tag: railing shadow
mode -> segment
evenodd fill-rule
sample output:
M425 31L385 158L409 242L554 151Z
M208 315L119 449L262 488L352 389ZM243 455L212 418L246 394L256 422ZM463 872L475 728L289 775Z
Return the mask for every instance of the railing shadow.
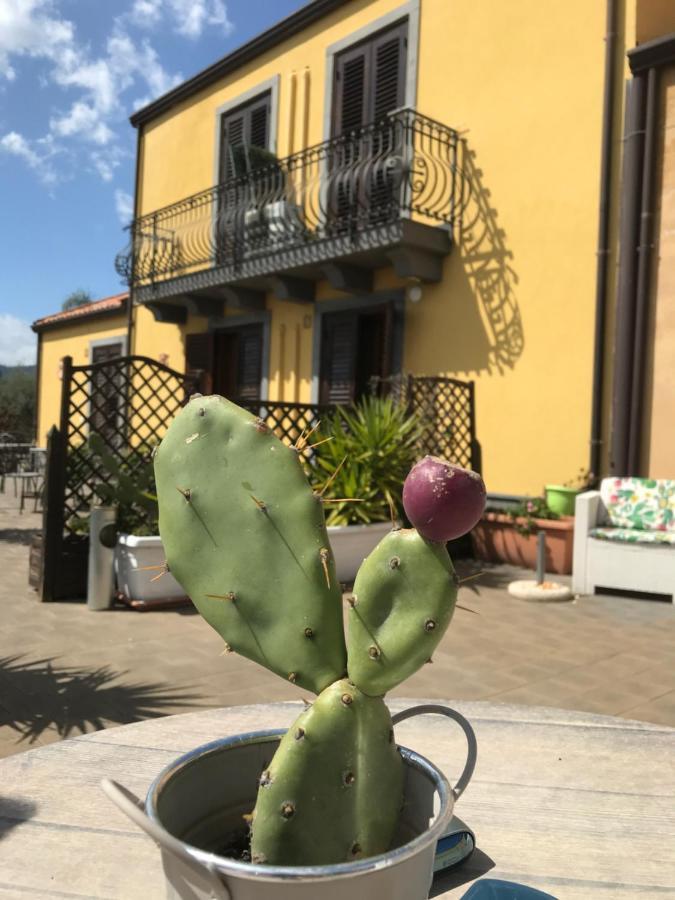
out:
M487 328L487 368L501 373L515 366L524 349L524 334L521 314L516 295L518 276L513 266L513 254L507 246L505 232L499 225L497 212L491 204L491 192L483 183L483 173L476 163L475 152L465 145L462 161L463 177L468 189L462 210L459 234L459 247L462 262L472 293L480 305Z
M53 657L28 661L18 655L0 658L0 683L2 687L2 705L0 709L0 727L7 726L18 734L18 743L34 744L47 729L55 729L60 738L105 728L112 724L127 724L170 714L178 707L200 706L197 695L181 690L168 690L164 683L121 683L120 679L128 672L112 670L108 665L90 669L71 667L56 668Z

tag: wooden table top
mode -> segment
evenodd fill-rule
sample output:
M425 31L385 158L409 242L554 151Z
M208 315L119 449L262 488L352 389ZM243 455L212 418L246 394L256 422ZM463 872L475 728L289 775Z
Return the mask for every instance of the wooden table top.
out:
M476 832L477 849L469 860L433 885L431 897L460 898L476 877L495 877L527 884L564 900L595 896L615 900L637 897L675 897L675 729L616 718L559 710L475 702L450 703L472 722L478 741L478 760L473 780L457 804L456 813ZM99 786L102 777L112 777L142 797L156 774L175 757L213 739L242 732L289 726L302 707L296 702L199 711L105 730L15 755L0 761L0 898L71 897L153 900L166 896L159 853L152 841L132 825L106 798ZM396 725L397 741L420 752L444 770L452 782L460 774L465 756L465 739L457 725L439 716L426 716ZM394 712L423 701L393 700L389 705Z

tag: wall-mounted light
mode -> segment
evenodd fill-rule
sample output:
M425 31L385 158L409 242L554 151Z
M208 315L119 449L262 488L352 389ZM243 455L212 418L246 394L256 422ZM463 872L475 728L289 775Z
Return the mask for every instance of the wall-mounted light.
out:
M408 300L413 303L417 303L422 299L423 293L422 285L419 279L415 279L410 281L406 288L406 295Z

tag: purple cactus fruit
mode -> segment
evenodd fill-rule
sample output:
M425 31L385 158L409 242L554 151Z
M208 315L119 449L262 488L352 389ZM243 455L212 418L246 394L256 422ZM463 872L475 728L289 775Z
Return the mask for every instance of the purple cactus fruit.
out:
M479 474L436 457L426 456L414 465L405 480L403 490L403 505L410 522L425 539L437 542L445 542L460 537L472 529L481 517L485 506L486 494L484 482Z

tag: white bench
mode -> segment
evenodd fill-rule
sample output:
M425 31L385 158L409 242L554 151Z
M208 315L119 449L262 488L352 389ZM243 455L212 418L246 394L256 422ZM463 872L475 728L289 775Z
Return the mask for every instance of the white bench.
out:
M592 594L597 587L669 595L675 603L675 524L672 519L675 502L675 482L632 478L609 478L603 480L600 491L585 492L576 497L572 588L576 594Z

